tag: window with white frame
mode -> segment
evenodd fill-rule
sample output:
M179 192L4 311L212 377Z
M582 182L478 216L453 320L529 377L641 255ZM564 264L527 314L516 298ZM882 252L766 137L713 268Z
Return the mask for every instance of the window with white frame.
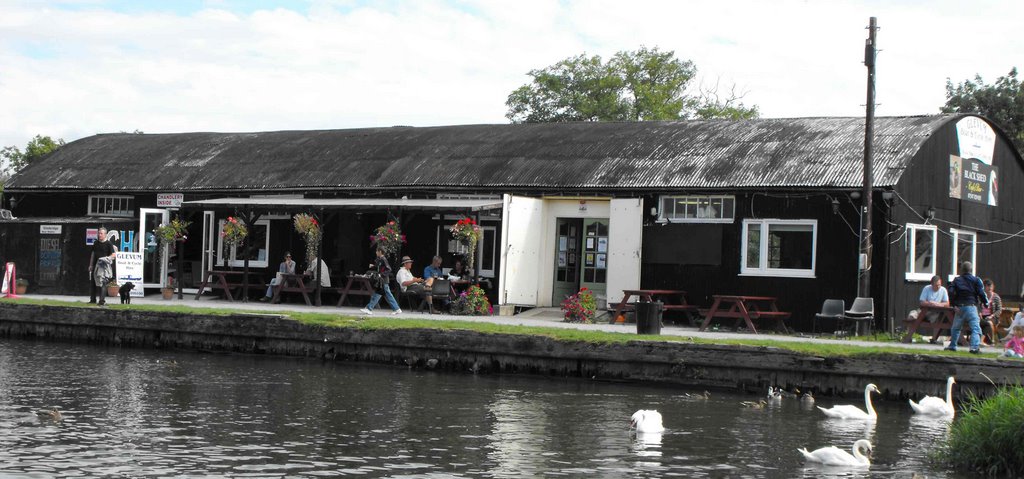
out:
M909 281L929 281L936 273L937 241L937 228L933 225L907 224L905 240L906 262L905 279Z
M687 195L685 196L662 196L660 200L659 221L677 223L727 223L734 221L735 209L735 196L701 196Z
M268 267L269 233L269 220L260 220L253 225L249 225L249 233L245 241L251 242L252 247L249 254L249 266L255 268L263 268ZM241 244L230 246L224 243L222 234L225 221L220 219L218 229L218 242L216 263L220 266L226 266L239 267L244 266L244 253L245 247Z
M966 261L970 261L974 266L974 271L978 271L978 267L976 261L976 233L971 231L955 229L951 229L953 250L952 248L952 270L949 276L949 282L959 273L959 265Z
M87 215L92 216L134 217L133 200L133 196L105 195L90 195L88 198L88 206Z
M815 276L817 220L747 219L744 223L741 253L741 275L813 278Z

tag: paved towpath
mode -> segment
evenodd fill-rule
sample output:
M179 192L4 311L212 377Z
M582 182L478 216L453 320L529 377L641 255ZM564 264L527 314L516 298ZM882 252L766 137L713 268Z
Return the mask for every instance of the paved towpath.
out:
M375 310L374 316L437 320L457 320L486 322L505 325L536 326L609 332L627 334L636 334L636 324L583 324L562 322L560 310L548 308L539 308L514 316L462 316L405 311L395 317L386 306ZM262 313L272 313L285 311L363 316L358 307L310 306L303 304L274 304L259 302L230 302L214 297L205 296L195 301L193 295L186 294L183 300L164 300L158 295L151 295L144 298L132 298L132 304L234 309L241 311L250 311ZM759 339L811 343L827 343L885 348L894 347L927 350L938 350L942 346L925 343L917 344L905 344L897 342L879 342L825 339L799 335L757 334L727 331L699 331L694 327L667 325L662 328L662 335L711 339ZM25 298L88 302L86 297L30 294ZM991 357L1002 350L998 348L983 348L983 355ZM116 298L108 298L108 303L116 304L120 301Z

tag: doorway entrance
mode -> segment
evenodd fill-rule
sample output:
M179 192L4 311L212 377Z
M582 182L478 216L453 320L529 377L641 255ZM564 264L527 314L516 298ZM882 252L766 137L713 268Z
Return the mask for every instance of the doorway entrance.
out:
M158 240L152 230L163 224L167 224L169 217L169 211L165 209L158 209L140 208L140 221L138 235L138 239L140 243L139 251L143 253L143 288L160 288L164 286L169 273L167 269L168 261L168 249L174 248L161 248Z
M587 287L597 296L605 296L606 291L608 252L608 228L609 222L607 218L556 218L554 277L552 295L552 305L560 305L566 297L577 292L583 287Z

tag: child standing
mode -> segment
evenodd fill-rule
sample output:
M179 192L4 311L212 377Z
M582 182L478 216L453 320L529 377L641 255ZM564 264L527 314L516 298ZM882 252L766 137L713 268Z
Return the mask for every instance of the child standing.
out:
M1012 337L1006 341L1003 356L1007 357L1024 358L1024 326L1019 326L1013 326L1011 331Z

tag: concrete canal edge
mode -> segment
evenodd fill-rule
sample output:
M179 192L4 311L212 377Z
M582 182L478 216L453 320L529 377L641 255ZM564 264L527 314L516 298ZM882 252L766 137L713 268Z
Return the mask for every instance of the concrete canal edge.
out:
M632 341L624 343L599 343L560 340L534 335L494 334L463 330L419 329L371 329L309 325L278 315L254 314L213 315L113 309L10 304L0 305L0 338L33 338L129 347L181 349L195 351L314 357L323 359L379 363L462 372L540 375L743 390L761 393L770 385L813 392L817 396L836 395L858 397L867 383L876 383L888 400L925 395L944 396L946 377L956 375L959 387L954 390L962 399L969 392L987 397L995 389L985 376L1000 384L1018 384L1024 372L1024 362L972 357L882 353L855 357L819 357L771 347L699 344L674 341Z

